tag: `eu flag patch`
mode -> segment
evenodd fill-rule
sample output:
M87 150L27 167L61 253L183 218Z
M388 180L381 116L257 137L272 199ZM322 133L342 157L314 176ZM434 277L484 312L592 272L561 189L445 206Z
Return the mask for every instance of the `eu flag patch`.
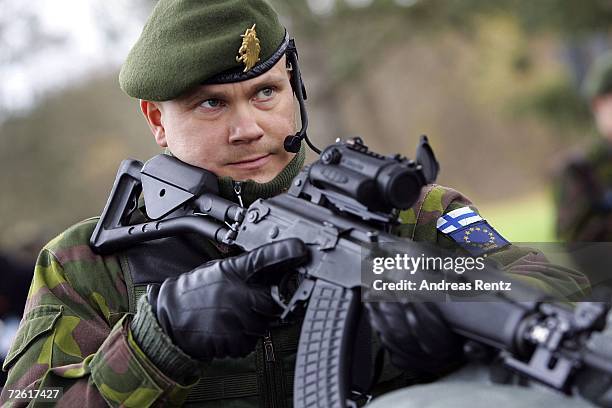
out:
M469 252L473 256L480 256L500 249L511 244L506 240L492 227L485 220L481 220L460 229L455 230L448 235L463 248Z

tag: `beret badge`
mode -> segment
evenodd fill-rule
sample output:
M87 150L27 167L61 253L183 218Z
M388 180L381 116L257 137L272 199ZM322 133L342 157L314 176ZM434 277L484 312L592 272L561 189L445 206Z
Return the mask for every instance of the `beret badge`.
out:
M253 68L260 59L259 55L261 50L260 43L255 29L256 23L251 28L246 30L244 34L241 35L242 39L242 43L238 51L239 56L236 56L236 62L242 62L245 66L243 72L246 72Z

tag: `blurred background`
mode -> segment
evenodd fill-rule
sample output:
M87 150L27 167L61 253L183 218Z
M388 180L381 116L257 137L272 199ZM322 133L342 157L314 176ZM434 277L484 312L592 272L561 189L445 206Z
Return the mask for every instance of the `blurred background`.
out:
M596 136L580 86L593 59L612 47L612 4L607 0L294 0L273 1L289 30L296 38L309 97L310 136L320 148L339 137L362 136L374 151L413 155L419 135L427 133L442 166L439 182L462 191L476 203L484 216L508 239L516 241L553 241L551 176L568 152L588 143ZM144 160L159 152L138 109L137 103L119 91L117 71L155 2L151 0L0 0L0 265L4 278L0 286L0 333L14 331L37 251L45 242L75 222L101 213L120 161L128 157Z

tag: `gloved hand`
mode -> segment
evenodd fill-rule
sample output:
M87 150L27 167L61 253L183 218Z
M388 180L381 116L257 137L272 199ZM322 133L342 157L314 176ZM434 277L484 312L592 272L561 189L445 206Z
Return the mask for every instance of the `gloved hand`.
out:
M462 340L448 328L435 304L431 302L414 302L398 299L398 301L378 302L370 302L365 304L372 326L378 333L382 343L389 353L393 364L400 368L411 371L432 374L438 373L462 358Z
M178 277L165 280L161 286L149 288L148 299L160 325L178 347L195 359L206 361L216 358L244 356L253 350L259 336L264 335L269 323L278 316L280 309L271 297L269 285L279 281L282 275L307 260L308 252L304 243L298 239L288 239L268 244L235 257L212 261Z

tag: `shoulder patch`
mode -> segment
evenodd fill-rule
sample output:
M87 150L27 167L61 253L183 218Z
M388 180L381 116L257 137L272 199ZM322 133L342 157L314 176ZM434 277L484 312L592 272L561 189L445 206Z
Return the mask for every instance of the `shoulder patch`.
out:
M473 256L480 256L491 252L496 251L511 244L499 234L492 226L470 207L466 206L452 211L440 217L437 222L437 229L448 236L456 242Z

